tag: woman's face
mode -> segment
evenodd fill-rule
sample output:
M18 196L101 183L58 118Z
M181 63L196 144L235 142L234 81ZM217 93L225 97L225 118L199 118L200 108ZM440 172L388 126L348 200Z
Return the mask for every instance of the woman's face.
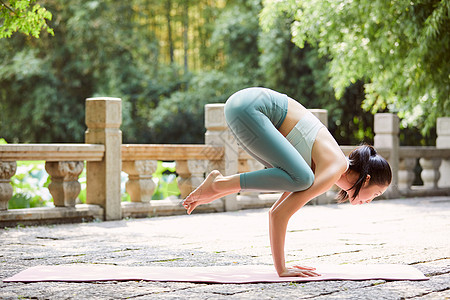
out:
M379 196L383 194L389 186L382 186L373 184L371 185L363 186L359 192L358 196L354 199L353 196L352 191L350 191L350 203L353 205L357 205L366 203L370 203L374 198Z

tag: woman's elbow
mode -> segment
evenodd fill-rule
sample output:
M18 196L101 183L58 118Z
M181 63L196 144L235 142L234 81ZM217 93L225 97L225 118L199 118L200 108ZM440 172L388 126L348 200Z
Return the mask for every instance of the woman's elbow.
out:
M276 215L276 209L275 209L272 207L269 211L268 213L270 221L272 221Z
M269 218L272 218L272 216L274 212L274 208L272 208L274 207L270 208L269 213L268 211Z
M279 221L283 216L283 214L281 210L280 210L278 206L277 208L271 208L269 211L269 221L272 223Z

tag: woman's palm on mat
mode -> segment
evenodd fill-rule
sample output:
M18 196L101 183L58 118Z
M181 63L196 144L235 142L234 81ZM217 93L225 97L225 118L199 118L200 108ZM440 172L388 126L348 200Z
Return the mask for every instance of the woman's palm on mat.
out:
M300 266L293 266L293 267L285 269L281 274L278 275L281 277L312 277L321 276L321 275L313 271L317 270L316 269L312 267Z

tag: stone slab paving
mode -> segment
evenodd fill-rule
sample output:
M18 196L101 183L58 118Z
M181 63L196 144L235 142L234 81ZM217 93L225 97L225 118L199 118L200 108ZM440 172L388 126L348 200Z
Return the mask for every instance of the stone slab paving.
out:
M348 204L313 206L305 206L292 218L288 229L286 249L288 264L314 265L321 263L345 264L350 263L392 263L413 265L431 278L427 281L390 281L378 280L356 281L335 281L299 283L237 284L205 284L137 281L80 283L0 283L0 299L450 299L450 197L378 200L369 205L353 206ZM198 266L252 264L272 264L268 235L268 209L259 209L234 212L139 219L104 222L0 229L0 278L6 278L26 268L38 265L81 264L109 264L125 266Z

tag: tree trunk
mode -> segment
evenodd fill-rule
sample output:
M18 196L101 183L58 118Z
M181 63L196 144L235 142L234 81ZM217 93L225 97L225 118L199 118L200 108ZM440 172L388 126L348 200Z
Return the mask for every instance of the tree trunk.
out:
M183 28L183 34L184 54L184 73L187 74L188 70L188 33L189 17L189 13L188 15L189 9L189 0L185 0L184 3L184 9Z
M170 63L173 64L174 62L174 49L172 36L171 19L172 0L167 0L166 5L166 15L168 31L168 37L169 51Z

